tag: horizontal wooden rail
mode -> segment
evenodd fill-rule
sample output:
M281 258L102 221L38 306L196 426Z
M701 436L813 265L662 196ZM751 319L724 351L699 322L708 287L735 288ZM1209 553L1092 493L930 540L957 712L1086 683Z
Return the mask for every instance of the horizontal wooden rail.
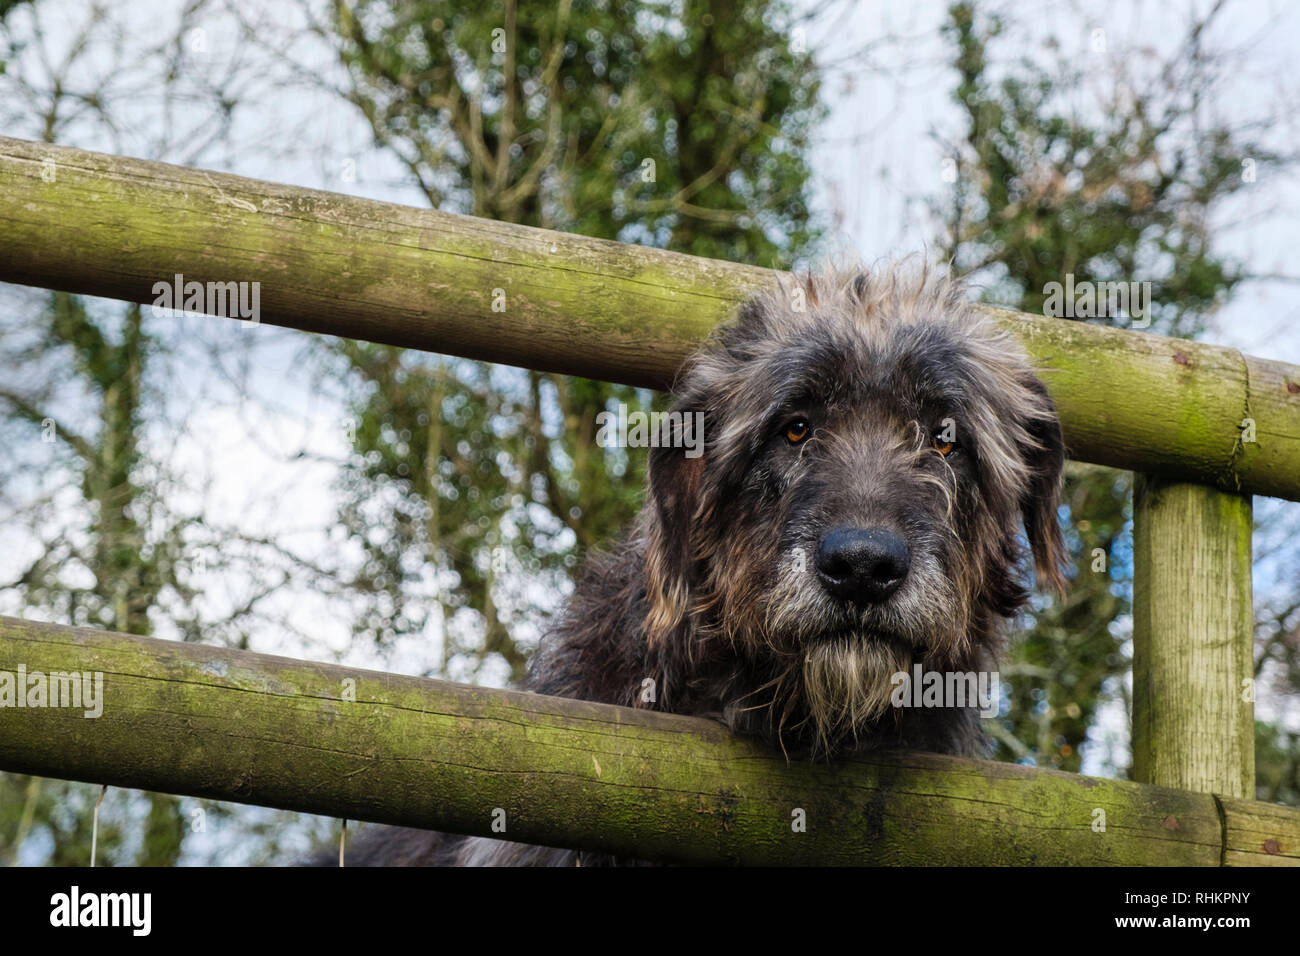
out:
M181 274L189 281L259 283L261 320L295 328L659 388L669 384L687 352L753 290L777 276L758 268L192 169L0 137L0 280L145 303L155 302L154 284ZM997 311L997 316L1048 370L1044 375L1059 406L1071 457L1240 492L1300 499L1300 368L1216 347L1112 328ZM1245 418L1253 420L1253 441L1241 442Z
M508 691L485 689L210 647L0 618L0 695L6 674L102 673L102 711L97 718L71 707L0 707L0 769L359 819L489 835L495 809L505 810L506 837L524 842L606 851L655 860L702 863L1108 865L1300 864L1300 810L1242 800L984 761L910 753L824 764L794 762L711 721Z

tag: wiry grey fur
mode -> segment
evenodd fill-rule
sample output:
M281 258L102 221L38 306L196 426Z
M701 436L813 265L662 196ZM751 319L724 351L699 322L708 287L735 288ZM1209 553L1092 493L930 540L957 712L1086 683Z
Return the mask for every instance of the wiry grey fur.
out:
M721 718L738 733L759 736L795 759L827 758L874 747L902 747L969 755L987 752L974 708L891 708L892 675L920 662L926 670L973 672L992 668L1001 623L1027 601L1022 525L1040 582L1060 589L1063 546L1056 516L1064 449L1053 403L1017 343L968 304L957 285L922 269L890 268L875 274L839 270L798 280L753 299L690 360L680 377L676 410L705 414L705 454L691 459L679 448L651 449L649 496L630 533L610 554L592 558L563 617L538 650L526 687L539 693ZM832 526L891 528L911 550L911 571L886 602L862 605L838 598L821 585L810 564L819 542ZM629 862L602 855L382 827L349 851L347 863L594 865ZM956 424L957 449L944 457L931 439L946 418ZM796 446L783 437L783 425L801 415L811 423L811 435ZM642 693L646 678L654 680L654 701Z

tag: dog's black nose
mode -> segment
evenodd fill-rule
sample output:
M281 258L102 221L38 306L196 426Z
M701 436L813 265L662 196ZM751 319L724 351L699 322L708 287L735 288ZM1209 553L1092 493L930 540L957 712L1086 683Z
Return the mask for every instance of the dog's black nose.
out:
M859 529L840 527L832 530L823 538L817 550L816 565L820 579L829 592L837 596L862 603L874 603L883 601L895 592L906 576L910 566L910 555L906 543L899 535L882 528Z

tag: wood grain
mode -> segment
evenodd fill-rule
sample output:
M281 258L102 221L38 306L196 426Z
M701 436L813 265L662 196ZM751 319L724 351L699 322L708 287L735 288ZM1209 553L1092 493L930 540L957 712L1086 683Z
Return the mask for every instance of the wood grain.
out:
M753 290L778 280L778 274L759 268L158 163L0 137L0 280L151 304L154 285L180 274L193 281L260 283L261 321L294 328L658 388L668 387L686 355ZM1096 325L991 310L1041 364L1062 419L1072 458L1245 492L1300 499L1300 368L1227 349ZM1242 421L1253 419L1257 441L1242 444Z
M359 819L489 835L494 809L506 811L506 837L524 842L598 850L670 862L747 864L1174 865L1299 862L1300 810L1229 800L1197 793L985 761L912 753L889 754L828 764L790 763L772 749L734 736L712 721L522 693L479 688L203 646L0 618L0 672L102 672L106 699L101 717L89 718L73 708L0 708L0 769ZM806 821L805 833L792 827L798 810Z
M1170 483L1139 474L1134 491L1134 593L1133 728L1134 778L1146 783L1242 797L1254 794L1253 624L1251 566L1252 505L1249 498L1197 485Z

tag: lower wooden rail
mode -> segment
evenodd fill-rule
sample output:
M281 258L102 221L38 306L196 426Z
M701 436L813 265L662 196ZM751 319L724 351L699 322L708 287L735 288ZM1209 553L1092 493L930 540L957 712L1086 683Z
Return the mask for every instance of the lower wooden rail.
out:
M1300 811L1243 799L973 760L915 753L881 755L828 765L794 762L711 721L523 693L485 689L231 650L0 618L0 769L206 798L615 853L669 862L767 864L1215 865L1300 864ZM492 830L504 813L505 834Z

